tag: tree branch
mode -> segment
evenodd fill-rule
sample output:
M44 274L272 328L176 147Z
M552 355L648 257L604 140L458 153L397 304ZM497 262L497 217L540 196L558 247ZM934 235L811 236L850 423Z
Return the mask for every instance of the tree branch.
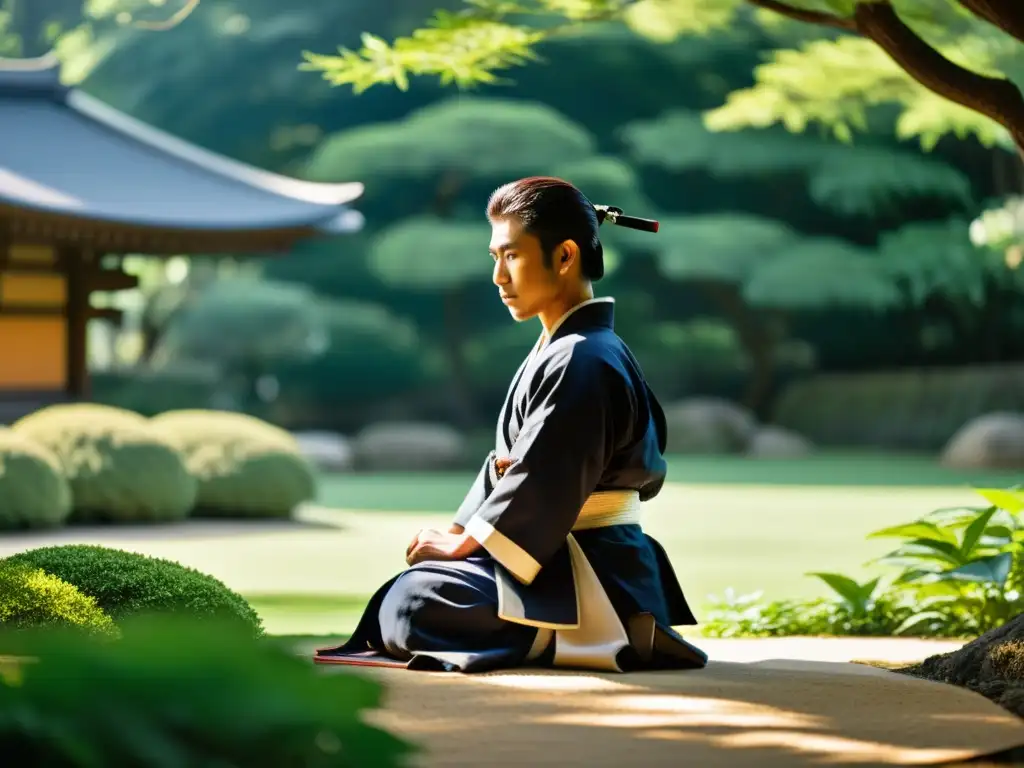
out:
M777 0L747 0L748 4L774 12L794 20L806 23L822 25L849 31L856 31L854 19L847 19L826 13L795 8Z
M181 23L196 9L199 4L200 0L187 0L184 6L165 20L157 22L150 22L144 21L134 22L133 25L139 28L151 31L165 31L173 28Z
M993 119L1007 129L1024 154L1024 95L1011 81L982 75L963 68L946 58L921 38L900 19L889 2L858 3L853 16L857 31L877 44L916 81L936 94ZM964 0L970 2L997 4L1001 0Z
M983 20L997 27L1018 40L1024 42L1024 3L1019 0L958 0L959 4Z

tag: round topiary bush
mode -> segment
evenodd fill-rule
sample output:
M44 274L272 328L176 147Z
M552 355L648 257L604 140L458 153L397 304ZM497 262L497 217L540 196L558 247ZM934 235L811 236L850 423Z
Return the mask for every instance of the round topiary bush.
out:
M66 521L72 509L72 500L70 488L62 473L60 461L51 451L6 427L0 427L0 530L57 527Z
M196 482L185 466L181 456L170 443L151 427L147 419L135 413L114 407L91 404L61 404L44 408L13 424L14 431L44 446L57 456L71 489L73 510L69 519L76 521L98 520L115 522L170 521L185 519L195 502Z
M55 627L80 630L93 635L115 637L119 634L112 619L98 605L96 600L60 578L27 564L0 561L0 628L25 629L40 627Z
M38 568L77 587L81 592L94 598L99 606L116 621L137 615L160 614L218 619L226 624L243 627L257 636L263 635L262 620L243 598L213 577L171 561L120 550L91 545L67 545L34 549L11 556L2 562Z
M291 434L262 420L239 413L202 410L182 410L162 414L152 419L153 426L184 455L187 468L199 481L195 515L251 517L287 517L300 503L316 498L316 476L310 461L302 455L298 442Z

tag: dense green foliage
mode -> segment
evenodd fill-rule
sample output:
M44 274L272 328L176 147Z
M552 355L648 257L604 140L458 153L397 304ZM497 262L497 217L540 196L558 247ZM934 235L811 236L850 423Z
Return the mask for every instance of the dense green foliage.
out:
M169 411L156 417L151 422L156 430L182 452L189 473L198 480L198 490L193 515L228 517L288 517L298 505L316 497L316 477L312 466L301 453L294 438L284 430L244 414L206 410Z
M822 376L792 383L778 398L772 410L773 421L811 439L816 445L837 447L884 445L901 450L930 453L939 452L960 428L979 414L1024 412L1024 366L1007 365L953 370L908 369L897 371Z
M138 414L123 409L93 404L61 404L43 408L17 421L12 428L19 434L43 446L59 458L63 474L71 488L74 520L143 521L166 521L183 519L193 507L196 493L196 481L188 472L179 453Z
M1011 36L1012 20L999 29L999 10L968 14L969 5L951 0L925 4L917 0L840 0L823 3L772 4L769 13L758 14L742 0L520 0L467 0L461 14L438 9L427 25L392 42L365 32L359 50L342 48L338 55L306 54L307 65L335 84L351 85L358 93L380 82L408 89L410 76L427 75L462 87L500 82L498 73L536 59L536 48L544 42L586 27L616 21L657 40L722 32L741 20L755 18L789 44L755 70L756 86L731 92L725 105L710 113L707 124L715 131L778 124L799 132L813 123L823 124L844 141L867 127L870 111L879 104L897 103L902 109L895 129L901 138L918 137L925 146L933 146L941 134L973 135L988 145L1024 140L1024 126L1013 122L1023 98L1017 87L1024 81L1019 55L1020 40ZM973 71L999 78L1008 88L1002 104L1017 107L1003 112L981 95L956 94L948 72L958 66L967 79ZM794 31L790 20L809 21L817 28ZM833 39L812 39L823 29L834 32ZM975 75L974 89L986 87L983 79Z
M128 625L124 638L115 643L85 642L54 631L19 636L0 632L0 654L25 658L23 663L0 667L0 742L25 765L77 768L243 765L253 768L349 768L372 765L384 768L406 765L413 748L365 720L367 712L382 706L381 683L353 674L318 674L291 651L238 633L213 621L145 621Z
M70 487L62 472L61 464L55 455L44 447L6 427L0 427L0 529L45 528L62 524L71 512L72 502Z
M166 614L215 620L253 636L262 636L262 621L244 599L215 578L174 562L126 551L91 545L62 545L29 550L6 558L3 563L37 568L72 585L95 600L99 607L120 624L132 616L151 614Z
M810 574L824 581L834 593L832 599L763 601L760 595L727 595L720 599L701 626L706 635L719 637L805 635L849 635L949 637L976 636L1000 626L1024 611L1024 518L1024 490L978 490L988 504L978 507L941 509L921 519L874 532L871 536L901 539L901 545L876 561L895 570L891 578L876 577L864 583L836 573Z
M69 629L105 637L113 637L118 634L112 619L97 603L95 599L79 590L72 584L31 564L0 560L0 630L21 630L41 627Z
M203 0L189 17L165 33L117 23L118 3L107 3L82 27L75 1L65 1L59 49L70 79L115 107L200 145L276 171L318 179L364 181L365 232L303 244L283 258L238 262L250 276L213 289L194 275L172 286L147 266L144 294L155 343L143 384L122 382L117 371L105 374L103 398L149 415L171 408L228 406L292 427L354 431L381 417L488 422L503 394L499 373L532 344L533 331L513 328L490 283L484 240L472 246L489 190L512 176L536 172L566 176L593 198L666 222L658 237L605 227L610 270L597 290L618 297L617 326L655 379L663 400L706 393L769 402L792 375L824 370L998 362L1022 351L1020 274L1002 239L968 241L971 220L1018 186L1006 152L949 136L927 154L900 137L948 123L949 111L890 64L856 47L866 41L850 35L821 40L824 27L791 23L725 0L642 0L625 12L625 23L592 24L595 6L620 17L615 3L576 2L579 26L539 29L545 18L493 16L495 37L478 34L462 52L498 41L507 21L544 37L501 85L477 94L455 93L428 77L410 81L409 90L371 88L358 95L295 67L300 50L358 49L364 29L387 41L409 35L439 6L450 12L444 28L418 38L416 45L470 32L490 2L468 9L462 0L323 3ZM752 87L772 102L759 113L772 127L709 132L706 115ZM806 104L813 126L836 83L843 83L840 117L858 130L852 145L825 133L790 133L794 103ZM984 27L962 13L948 34L982 34L968 46L951 46L977 64L998 53ZM141 12L127 1L132 20L167 18L182 6L180 0ZM911 21L922 34L930 22L922 16ZM936 46L945 31L927 31Z

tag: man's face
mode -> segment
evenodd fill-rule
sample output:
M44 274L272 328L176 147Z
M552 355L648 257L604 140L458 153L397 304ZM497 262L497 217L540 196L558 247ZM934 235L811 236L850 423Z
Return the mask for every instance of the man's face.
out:
M552 303L559 296L560 286L559 271L546 265L539 238L525 232L517 216L492 220L492 234L489 249L494 260L493 282L498 288L501 299L515 320L523 321L534 317Z

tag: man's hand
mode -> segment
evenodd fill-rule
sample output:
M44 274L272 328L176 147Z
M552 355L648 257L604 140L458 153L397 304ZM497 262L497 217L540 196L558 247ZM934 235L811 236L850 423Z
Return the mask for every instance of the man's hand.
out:
M406 561L410 566L422 561L433 560L451 561L464 559L474 552L480 549L479 542L464 533L446 533L433 529L424 529L419 532L407 549Z

